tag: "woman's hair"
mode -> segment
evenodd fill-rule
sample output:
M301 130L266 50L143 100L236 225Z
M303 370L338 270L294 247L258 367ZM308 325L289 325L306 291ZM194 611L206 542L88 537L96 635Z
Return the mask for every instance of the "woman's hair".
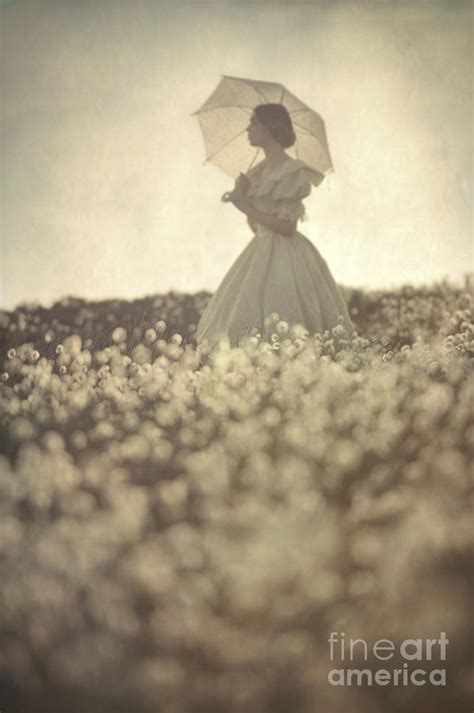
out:
M296 140L296 136L294 132L292 122L289 113L284 105L277 103L268 103L258 105L254 108L254 112L257 118L267 129L273 138L285 148L288 148L294 144Z

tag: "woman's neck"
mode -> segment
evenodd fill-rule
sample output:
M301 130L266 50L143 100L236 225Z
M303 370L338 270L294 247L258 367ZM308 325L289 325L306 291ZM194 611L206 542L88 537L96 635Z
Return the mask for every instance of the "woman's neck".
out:
M285 161L288 157L284 150L280 145L276 146L272 145L267 147L262 147L265 154L265 163L270 166L274 167L280 164Z

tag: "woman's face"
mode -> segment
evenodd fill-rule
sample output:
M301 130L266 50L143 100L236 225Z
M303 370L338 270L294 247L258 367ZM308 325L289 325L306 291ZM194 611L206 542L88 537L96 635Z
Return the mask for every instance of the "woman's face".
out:
M266 128L258 119L253 113L249 124L247 128L248 139L250 144L254 146L262 146L262 142L268 141L269 136L268 132Z

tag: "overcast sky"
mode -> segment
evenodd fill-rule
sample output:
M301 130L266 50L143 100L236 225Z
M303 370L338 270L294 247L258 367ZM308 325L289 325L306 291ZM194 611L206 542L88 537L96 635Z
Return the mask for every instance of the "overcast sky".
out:
M473 4L461 0L401 2L387 0L346 2L154 2L103 0L68 2L1 2L1 278L0 307L13 307L21 301L37 299L46 305L67 294L92 298L141 296L175 289L181 291L214 290L252 236L243 214L219 198L233 183L218 167L204 164L204 147L195 111L216 87L222 74L281 82L323 116L335 171L305 202L309 220L298 228L316 245L339 283L355 286L378 287L425 283L445 276L457 281L472 268L472 178Z

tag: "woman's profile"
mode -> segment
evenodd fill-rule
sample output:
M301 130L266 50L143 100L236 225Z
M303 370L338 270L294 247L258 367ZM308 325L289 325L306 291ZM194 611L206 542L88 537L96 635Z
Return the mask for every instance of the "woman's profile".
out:
M312 334L332 329L339 321L350 335L354 330L344 299L324 259L310 240L297 230L298 221L307 219L302 200L310 194L312 187L303 161L285 154L285 150L293 145L296 139L289 113L282 104L266 103L254 108L247 130L250 145L263 148L265 158L236 180L234 189L227 197L237 209L245 214L254 236L229 269L207 305L197 326L196 335L197 345L206 339L212 345L222 336L228 336L231 346L237 346L255 327L264 335L267 331L266 317L275 313L290 325L301 324Z

